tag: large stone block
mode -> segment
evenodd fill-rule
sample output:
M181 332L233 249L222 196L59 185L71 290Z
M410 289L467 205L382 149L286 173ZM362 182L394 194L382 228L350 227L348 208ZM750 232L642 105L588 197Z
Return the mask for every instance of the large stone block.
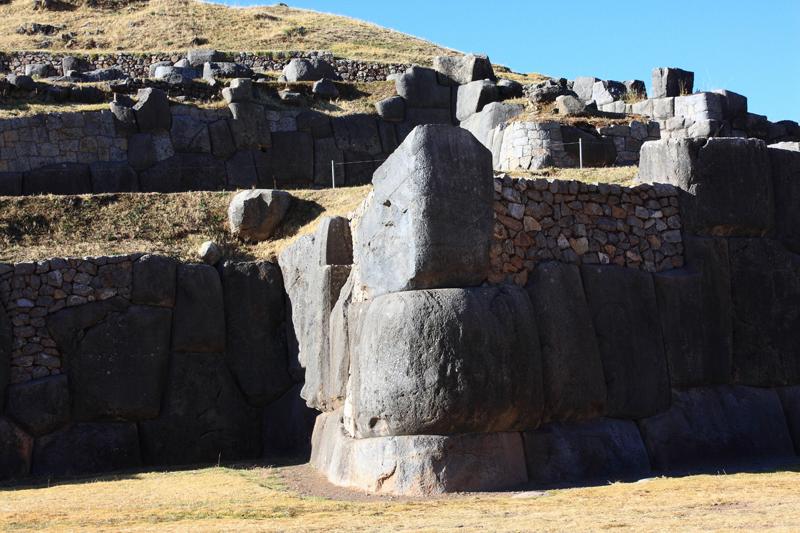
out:
M264 456L286 455L308 457L311 451L311 440L316 417L319 413L315 410L308 407L300 395L302 384L297 384L290 389L277 400L264 408L262 422L262 438Z
M524 110L523 106L519 105L494 102L485 106L481 112L476 114L461 122L460 126L469 131L488 149L494 153L493 146L493 139L497 136L495 128L504 124L512 118L522 113Z
M723 97L719 94L708 92L704 92L683 96L679 96L674 99L674 115L677 117L683 117L690 118L696 122L703 121L720 121L725 119L723 103Z
M92 190L91 176L88 165L76 163L61 163L50 165L33 170L25 174L23 182L23 191L25 195L49 194L64 195L90 194Z
M6 413L29 434L36 437L44 435L60 429L68 424L70 420L70 402L69 387L66 375L56 375L10 386L7 394L8 398Z
M653 98L672 97L691 94L693 92L694 74L695 73L676 68L664 67L653 68L652 77Z
M496 80L491 63L487 55L466 54L458 56L436 56L433 60L433 69L440 74L439 78L442 82L451 84L460 85L468 84L471 82L481 80Z
M382 147L375 117L371 115L360 114L335 117L331 120L334 135L338 148L344 151L358 152L368 154L375 156L382 152Z
M653 415L670 407L669 379L658 315L658 310L652 276L646 272L619 267L583 265L582 278L598 341L608 393L607 402L607 416L618 418L639 418Z
M222 286L218 272L212 266L196 264L183 264L178 267L176 298L173 317L172 350L178 352L204 352L221 353L225 351L225 322Z
M138 420L158 416L169 357L171 313L170 309L141 306L130 306L124 313L112 312L100 323L75 334L79 337L76 350L69 354L69 373L74 418L83 421L106 420ZM48 320L58 320L58 315L54 315Z
M418 127L375 173L373 195L354 236L355 258L361 270L361 281L372 295L401 290L477 285L487 277L489 266L489 248L492 237L492 203L493 193L491 155L469 132L457 127L428 125Z
M39 476L67 476L100 473L130 469L141 466L140 446L136 423L86 423L75 424L64 430L36 439L33 455L32 474Z
M764 142L756 139L724 138L704 139L667 139L645 143L642 147L639 180L648 183L669 183L683 190L681 201L682 221L685 229L698 234L725 236L762 236L772 229L774 219L773 190L768 150Z
M797 208L797 204L800 199L800 152L770 147L768 151L771 162L775 204L775 223L776 237L788 248L796 253L800 253L800 212Z
M590 311L584 293L579 268L574 265L556 262L540 264L533 272L527 288L535 313L535 320L541 342L545 409L545 420L578 420L602 415L605 411L606 393L605 378Z
M346 171L342 164L344 161L344 154L337 146L335 139L331 137L314 140L314 185L329 186L335 183L335 186L341 186L345 184L345 175ZM334 163L333 170L330 164Z
M754 239L729 239L729 250L732 294L734 343L733 347L734 383L756 386L775 386L800 384L800 281L800 256L788 252L778 241L764 238Z
M722 98L722 105L723 115L725 119L730 120L747 115L748 105L747 97L729 90L720 89L712 91L712 92L721 96Z
M128 145L127 158L130 165L137 171L142 171L152 167L159 162L166 160L172 157L175 153L170 136L163 133L154 134L150 133L140 133L129 136Z
M593 87L596 82L600 81L598 78L585 76L575 77L573 83L572 90L580 100L581 100L585 103L592 101Z
M3 410L5 398L5 392L10 380L10 363L12 350L13 334L13 326L1 304L0 307L0 413Z
M399 96L393 96L379 101L375 103L375 107L378 114L383 120L394 122L402 122L405 117L405 100Z
M170 307L174 306L176 289L177 260L168 257L148 254L138 259L133 265L132 286L132 302L136 304L153 306Z
M796 453L800 456L800 386L795 386L791 387L786 387L777 389L778 394L786 417L788 428L794 444Z
M654 470L671 471L698 468L710 468L727 467L744 464L750 466L761 461L784 459L794 456L794 451L779 397L775 390L744 387L721 386L713 388L699 388L673 392L672 406L669 411L640 421L639 425Z
M450 110L451 102L451 91L450 87L439 84L436 71L426 67L413 66L395 80L397 94L405 99L408 106L416 108L440 108Z
M312 58L308 59L302 58L293 58L283 70L283 76L285 76L287 82L308 81L317 81L325 78L337 81L340 77L332 66L324 60L317 58Z
M489 80L479 80L459 86L457 91L456 118L460 121L465 120L474 114L483 110L486 105L499 99L499 95L496 84Z
M313 435L311 464L325 475L333 484L377 493L410 496L427 496L452 492L485 491L514 488L526 483L527 479L522 439L520 433L497 433L444 436L432 435L388 437L365 439L352 439L345 434L340 423L341 413L334 412L321 414L317 419Z
M282 275L277 265L267 262L234 263L226 262L222 269L222 281L225 305L226 330L228 339L225 360L235 379L250 404L262 407L281 396L293 384L288 371L288 361L285 331L285 307Z
M0 196L18 196L22 194L23 190L23 180L24 174L20 172L0 172Z
M523 434L529 482L541 486L554 486L595 481L606 483L616 480L644 477L650 470L648 455L635 422L606 418L568 424L553 424Z
M209 124L208 129L211 151L213 155L221 159L227 159L233 155L236 151L236 144L230 128L228 120L221 119Z
M153 88L145 88L139 90L137 94L137 102L133 107L134 112L139 131L143 133L157 131L169 131L171 126L172 118L169 101L166 94L159 89Z
M236 147L240 149L263 149L271 147L271 134L264 107L259 104L247 102L233 103L228 105L233 118L228 120L228 126Z
M292 195L285 191L266 189L252 189L237 193L230 202L228 209L228 220L230 229L233 234L245 240L256 242L268 240L280 226L290 207L293 199Z
M175 155L176 163L180 173L180 191L196 191L219 190L224 189L226 185L226 168L225 163L208 153L181 153Z
M92 189L95 194L126 192L137 192L139 189L138 176L134 169L126 162L107 162L100 161L89 164L92 184Z
M34 443L33 439L22 430L6 418L0 417L0 480L15 479L26 477L30 471L32 451Z
M356 438L365 437L507 431L534 428L540 423L543 405L541 354L532 306L525 291L516 287L445 289L400 292L383 295L371 301L363 321L355 361L351 361L352 409Z
M173 146L177 152L192 152L207 153L211 152L211 142L208 127L206 123L190 115L177 115L173 118L170 133Z
M309 184L314 181L314 141L310 133L296 131L294 132L277 132L272 134L272 149L266 151L265 168L259 170L259 176L261 187L283 187L288 185Z
M258 409L249 406L226 366L223 354L213 353L173 353L162 412L158 419L139 422L144 462L150 465L170 465L204 463L254 458L259 456L261 451L261 427Z

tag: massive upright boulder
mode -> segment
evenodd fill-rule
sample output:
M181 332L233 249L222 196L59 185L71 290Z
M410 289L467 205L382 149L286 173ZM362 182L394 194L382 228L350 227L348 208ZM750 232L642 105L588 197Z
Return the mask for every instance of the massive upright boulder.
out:
M491 154L465 129L443 125L418 126L377 171L373 178L374 191L360 220L354 237L355 257L359 265L360 283L371 296L402 290L479 285L487 277L489 266L489 249L492 237L492 207L493 189Z
M486 55L467 54L460 56L435 56L433 64L434 68L445 81L459 85L467 84L474 81L483 80L496 80L491 62Z
M287 66L282 70L287 82L308 81L317 81L325 78L335 80L341 79L334 68L327 62L321 59L315 58L308 59L300 58L296 58L291 60Z
M652 98L676 97L693 93L694 73L677 68L669 67L658 67L653 69L652 74L652 85L653 91Z

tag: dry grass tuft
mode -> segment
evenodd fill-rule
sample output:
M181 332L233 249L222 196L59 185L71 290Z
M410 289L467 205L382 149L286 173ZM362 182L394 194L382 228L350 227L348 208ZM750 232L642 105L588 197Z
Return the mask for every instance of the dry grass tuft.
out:
M620 167L607 167L585 168L581 169L575 168L550 168L528 171L515 171L507 173L513 177L534 179L541 178L552 180L578 181L588 183L594 183L617 184L625 186L635 186L634 180L638 172L638 166L624 166Z
M232 237L227 230L227 208L232 192L198 192L171 194L121 194L66 196L0 197L0 261L11 262L37 260L48 257L96 256L143 252L163 253L185 260L196 260L196 252L202 242L211 239L220 245L229 259L249 260L256 259L275 259L282 249L299 236L314 231L322 216L347 215L368 195L369 186L329 190L301 190L291 191L296 198L286 219L272 240L257 244L248 244Z

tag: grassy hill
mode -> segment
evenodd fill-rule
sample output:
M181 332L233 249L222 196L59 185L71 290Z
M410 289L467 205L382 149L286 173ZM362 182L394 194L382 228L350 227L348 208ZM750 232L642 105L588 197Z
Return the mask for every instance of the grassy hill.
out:
M0 50L31 50L46 49L56 51L68 49L93 52L116 51L161 51L182 50L199 45L234 51L331 50L335 55L349 58L390 62L408 62L429 63L432 56L452 52L428 41L355 19L278 5L247 8L234 8L193 0L60 0L53 9L34 10L32 0L12 0L8 5L0 5ZM54 35L32 35L17 33L18 28L29 23L48 24L61 27ZM62 38L62 34L73 34L71 40Z

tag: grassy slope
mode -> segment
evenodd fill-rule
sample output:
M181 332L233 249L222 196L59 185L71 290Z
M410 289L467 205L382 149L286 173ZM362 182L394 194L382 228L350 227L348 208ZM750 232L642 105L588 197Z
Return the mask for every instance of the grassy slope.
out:
M725 475L704 475L681 478L656 478L644 483L617 483L605 486L549 491L537 497L515 498L513 493L463 495L415 500L360 500L342 501L303 496L283 488L281 468L228 469L214 468L201 470L167 473L145 473L56 485L0 491L0 529L7 530L178 531L332 531L337 530L430 531L598 531L608 529L634 531L740 530L747 531L770 529L792 531L800 530L800 474L795 472Z
M84 48L91 38L98 47L87 51L95 52L123 50L130 51L186 50L195 38L208 39L207 46L229 51L286 50L329 50L338 56L378 61L430 63L431 56L451 52L433 43L356 19L281 6L234 8L192 0L151 0L115 9L94 9L81 6L71 10L47 11L32 11L31 0L12 0L9 5L0 5L0 50L30 50L39 48L39 43L46 37L18 35L16 29L26 23L35 22L66 26L62 32L77 33L78 48ZM65 45L57 35L46 39L53 41L50 50L58 50Z

